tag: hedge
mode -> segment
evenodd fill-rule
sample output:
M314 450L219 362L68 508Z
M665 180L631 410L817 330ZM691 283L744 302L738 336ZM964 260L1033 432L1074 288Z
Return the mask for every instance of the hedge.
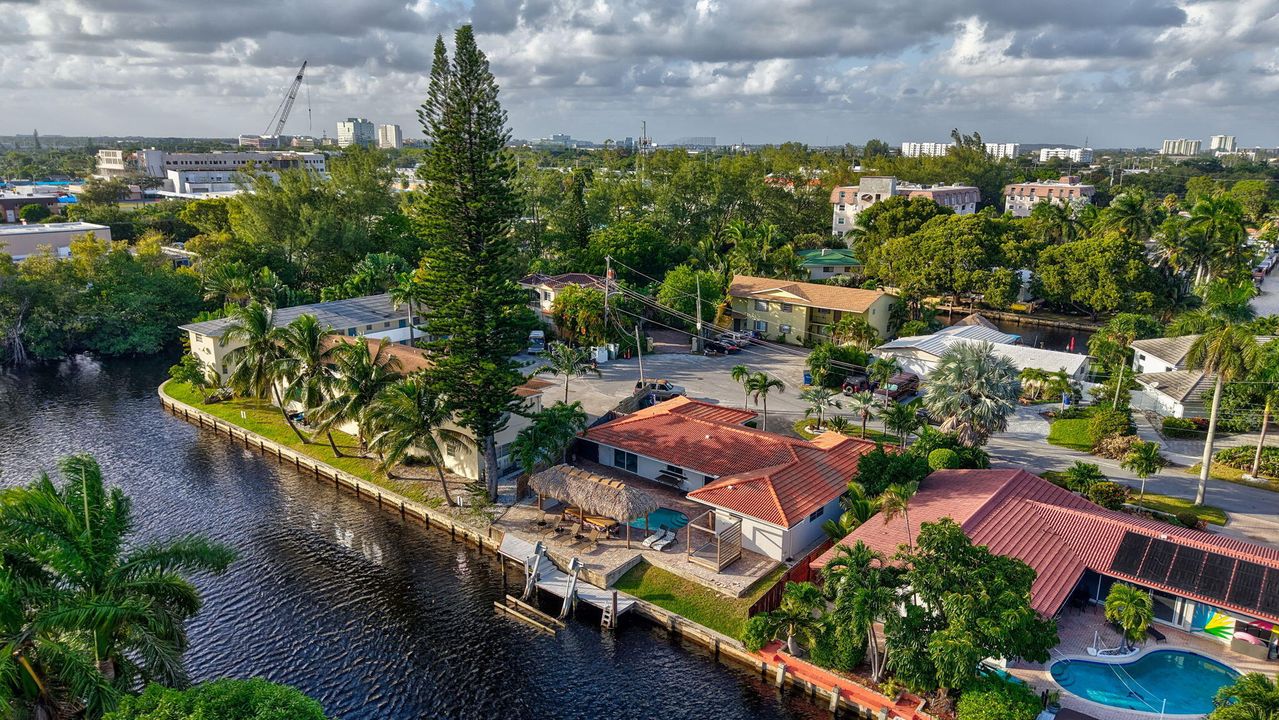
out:
M1111 481L1101 481L1093 484L1088 490L1087 495L1091 501L1105 508L1118 511L1127 500L1129 492L1125 486Z
M1255 446L1238 446L1217 451L1214 455L1214 461L1226 466L1245 471L1251 470L1256 450ZM1273 478L1279 478L1279 447L1267 446L1263 448L1259 472L1263 476Z

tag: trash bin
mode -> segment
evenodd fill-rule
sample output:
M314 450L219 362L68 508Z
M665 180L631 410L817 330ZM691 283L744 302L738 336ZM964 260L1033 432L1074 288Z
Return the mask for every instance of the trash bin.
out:
M803 383L806 385L811 385L813 381L812 380L812 376L811 371L805 370L803 374Z

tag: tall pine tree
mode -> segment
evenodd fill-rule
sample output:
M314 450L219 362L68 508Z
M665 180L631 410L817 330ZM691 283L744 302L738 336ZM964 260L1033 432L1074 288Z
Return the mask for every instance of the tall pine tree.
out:
M447 387L458 422L473 433L482 447L484 475L491 498L496 496L498 470L494 435L504 428L510 412L520 407L514 388L524 380L511 358L526 345L526 326L520 323L527 297L517 284L520 275L512 226L520 211L512 185L516 167L504 148L510 137L496 84L485 55L478 49L470 25L456 30L453 60L449 60L442 38L437 38L428 94L418 113L430 146L421 170L427 186L417 207L418 222L428 246L416 275L428 313L426 323L436 356L436 377Z

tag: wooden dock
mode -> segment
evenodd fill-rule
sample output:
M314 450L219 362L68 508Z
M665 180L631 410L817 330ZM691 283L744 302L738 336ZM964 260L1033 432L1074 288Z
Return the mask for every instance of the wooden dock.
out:
M586 582L579 575L574 590L576 598L603 611L614 612L619 616L635 606L635 598L617 591L599 588ZM571 577L568 573L554 565L548 557L544 557L536 584L537 588L544 590L560 598L565 598L568 593ZM527 560L535 555L535 545L509 533L503 537L499 550L500 553L523 566Z

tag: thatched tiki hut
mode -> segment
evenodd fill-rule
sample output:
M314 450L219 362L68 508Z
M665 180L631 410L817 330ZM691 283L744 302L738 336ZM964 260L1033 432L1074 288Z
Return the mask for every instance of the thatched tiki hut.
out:
M560 464L531 476L529 486L538 494L538 507L543 508L543 498L551 498L575 506L583 522L587 514L605 517L615 520L625 526L627 547L630 547L630 521L646 517L658 508L657 501L645 491L625 484L617 480L576 467Z

